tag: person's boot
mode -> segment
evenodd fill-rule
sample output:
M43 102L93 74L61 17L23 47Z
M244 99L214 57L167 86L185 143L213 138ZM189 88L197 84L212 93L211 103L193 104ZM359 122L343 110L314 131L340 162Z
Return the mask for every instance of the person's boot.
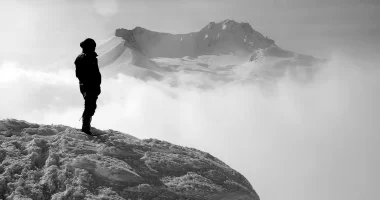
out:
M90 125L92 117L84 116L83 115L82 128L82 132L83 132L89 135L93 135L91 131L90 132L91 125Z

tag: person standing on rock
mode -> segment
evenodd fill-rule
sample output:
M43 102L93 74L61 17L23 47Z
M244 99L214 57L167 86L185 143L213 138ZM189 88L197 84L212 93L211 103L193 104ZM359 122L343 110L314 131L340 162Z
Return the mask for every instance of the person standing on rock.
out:
M82 115L82 132L83 132L89 135L93 135L90 130L91 126L92 117L94 114L97 107L96 102L101 92L101 74L98 65L97 54L95 51L96 47L96 43L92 38L88 38L79 44L82 49L82 54L78 55L75 61L76 72L76 76L79 81L80 91L85 101L84 106L84 111Z

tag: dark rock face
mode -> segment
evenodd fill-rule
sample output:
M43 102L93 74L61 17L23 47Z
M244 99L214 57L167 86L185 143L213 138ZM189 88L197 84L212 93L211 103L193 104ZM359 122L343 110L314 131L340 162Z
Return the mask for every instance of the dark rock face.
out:
M209 154L192 148L183 147L155 139L140 140L130 135L111 130L104 131L93 129L99 136L91 139L83 133L70 127L59 125L40 125L12 119L0 120L0 199L51 199L55 200L62 199L169 199L175 200L180 199L240 199L259 200L258 196L248 181L239 173Z
M210 23L198 32L196 32L185 34L175 34L161 33L148 30L141 27L136 27L134 30L120 29L115 30L115 36L123 38L126 42L126 45L130 45L139 50L143 54L151 58L161 57L174 58L180 58L186 56L194 57L204 55L230 54L231 53L243 52L249 54L256 50L270 47L275 45L274 41L264 36L260 33L256 31L247 23L241 23L231 20L226 20L219 23L212 22Z

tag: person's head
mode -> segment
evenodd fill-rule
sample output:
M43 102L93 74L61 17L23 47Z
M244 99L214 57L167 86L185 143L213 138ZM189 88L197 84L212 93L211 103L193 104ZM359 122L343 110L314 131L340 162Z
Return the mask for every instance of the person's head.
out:
M83 50L83 52L94 52L96 48L96 43L93 39L89 38L85 39L82 43L81 41L80 46Z

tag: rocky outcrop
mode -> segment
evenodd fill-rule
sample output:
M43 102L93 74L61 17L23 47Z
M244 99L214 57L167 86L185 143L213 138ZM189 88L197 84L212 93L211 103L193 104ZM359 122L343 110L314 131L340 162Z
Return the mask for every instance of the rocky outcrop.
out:
M248 181L240 174L218 159L207 153L191 148L183 147L155 139L139 139L127 134L111 130L102 131L94 129L98 137L88 137L83 133L71 127L60 125L40 125L12 119L0 120L0 199L27 200L37 200L90 199L169 199L177 200L182 199L236 199L259 200L258 196Z
M139 44L136 40L134 33L136 31L132 30L122 29L117 29L115 32L115 36L123 38L125 40L124 45L124 46L141 53L144 54L142 49L141 48ZM138 28L134 29L137 30Z

